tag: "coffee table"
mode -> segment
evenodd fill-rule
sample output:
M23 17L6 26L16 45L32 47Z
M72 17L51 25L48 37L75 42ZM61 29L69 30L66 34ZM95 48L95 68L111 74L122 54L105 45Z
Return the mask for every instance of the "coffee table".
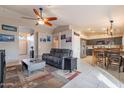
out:
M46 62L41 59L35 58L36 59L32 58L28 58L30 59L24 59L20 62L22 62L22 69L25 70L25 68L28 72L28 74L32 74L30 73L37 70L44 69L45 68Z

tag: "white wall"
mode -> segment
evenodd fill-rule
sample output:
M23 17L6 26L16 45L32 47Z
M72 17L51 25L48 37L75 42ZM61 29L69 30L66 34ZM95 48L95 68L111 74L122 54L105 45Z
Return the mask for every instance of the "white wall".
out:
M0 34L14 35L15 37L15 41L13 42L0 42L0 49L5 49L6 55L6 62L10 62L11 61L19 59L18 58L19 52L18 48L19 49L18 35L18 31L16 32L11 32L2 30L1 27L0 27ZM19 27L15 24L17 23L11 22L10 24L9 20L4 19L4 21L0 19L0 25L1 26L1 24L4 24L13 25L17 27Z
M80 58L80 45L81 47L80 42L80 36L74 35L74 32L75 32L80 35L80 33L76 31L73 31L72 32L72 44L73 56L74 57Z

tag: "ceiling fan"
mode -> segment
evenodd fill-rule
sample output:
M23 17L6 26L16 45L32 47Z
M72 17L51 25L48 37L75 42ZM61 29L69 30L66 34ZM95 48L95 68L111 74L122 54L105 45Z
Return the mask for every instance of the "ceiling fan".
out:
M52 24L48 21L52 21L57 20L57 17L52 17L44 18L42 15L43 8L39 8L39 10L33 9L34 12L36 16L36 18L26 17L22 17L23 19L36 20L37 21L36 25L43 24L44 24L51 27L52 26L54 25Z

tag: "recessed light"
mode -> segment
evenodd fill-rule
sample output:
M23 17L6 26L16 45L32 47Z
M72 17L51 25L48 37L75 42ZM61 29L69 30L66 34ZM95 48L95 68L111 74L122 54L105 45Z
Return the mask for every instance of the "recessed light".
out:
M103 31L107 30L105 29L107 28L102 28Z
M91 31L91 28L88 28L88 31Z
M93 29L92 32L95 32Z

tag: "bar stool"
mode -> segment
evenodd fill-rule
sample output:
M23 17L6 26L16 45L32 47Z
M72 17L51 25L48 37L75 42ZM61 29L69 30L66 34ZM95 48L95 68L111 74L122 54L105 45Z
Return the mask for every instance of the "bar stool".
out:
M117 66L118 67L118 71L120 74L121 69L120 69L123 64L122 56L121 56L118 54L112 54L114 53L110 54L108 58L107 68L108 70L110 66Z
M97 61L98 64L102 64L102 66L106 66L106 56L105 51L98 51L96 55Z

